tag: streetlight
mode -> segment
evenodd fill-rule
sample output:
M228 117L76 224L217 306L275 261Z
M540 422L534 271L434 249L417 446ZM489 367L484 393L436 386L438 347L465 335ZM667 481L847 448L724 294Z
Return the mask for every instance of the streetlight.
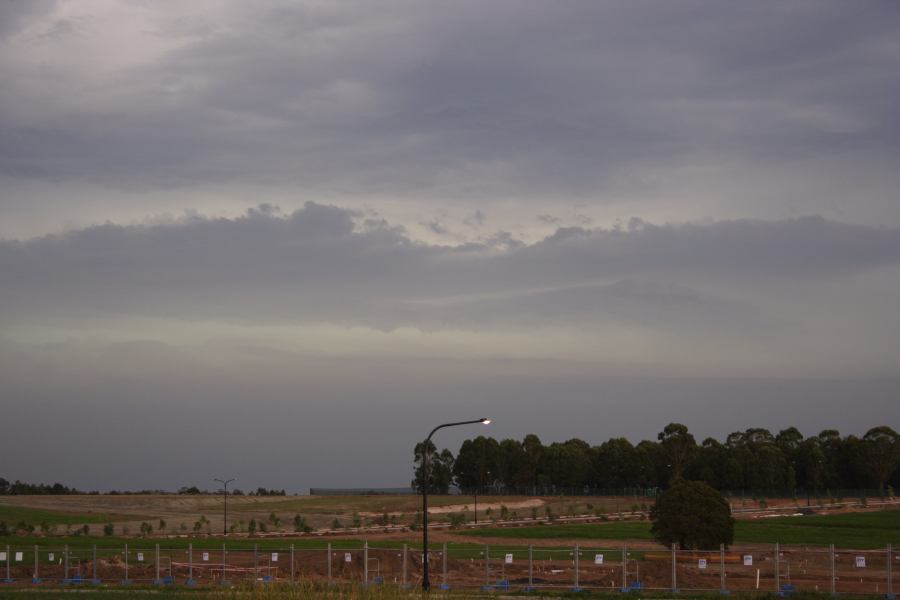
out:
M422 487L423 505L423 576L422 585L423 591L430 591L429 569L428 546L428 514L427 495L429 480L429 457L428 446L432 437L439 429L455 426L471 424L482 424L487 425L491 423L491 419L485 418L480 419L442 424L434 428L426 439L423 445L423 483Z
M223 535L227 537L227 487L229 483L236 480L236 478L231 478L226 480L215 478L212 480L222 483L224 490L224 505L223 528Z

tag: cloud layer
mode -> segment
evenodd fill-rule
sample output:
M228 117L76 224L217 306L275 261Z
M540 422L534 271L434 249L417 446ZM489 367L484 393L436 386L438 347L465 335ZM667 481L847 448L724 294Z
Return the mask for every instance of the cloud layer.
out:
M455 3L322 4L213 2L179 6L94 1L14 4L8 11L0 63L0 171L10 192L0 196L0 208L33 229L53 230L64 220L104 219L93 203L100 194L119 216L145 217L148 202L158 211L195 207L211 211L247 205L247 193L280 202L329 201L360 207L370 202L406 226L443 219L439 227L422 227L421 236L466 235L466 218L479 208L499 227L519 234L543 228L533 215L548 214L574 224L576 212L604 222L637 214L653 220L744 217L777 218L817 213L841 220L900 223L894 196L900 129L893 101L898 92L897 5L876 2L863 11L841 2L730 4L696 1L673 4L575 2L562 7L537 2ZM25 199L57 208L55 223Z
M401 329L477 334L494 332L555 331L570 335L613 330L645 339L641 345L670 347L676 338L689 345L742 344L733 363L747 360L747 351L779 354L778 345L815 341L835 327L834 317L862 300L873 313L858 317L841 316L839 323L854 322L861 340L888 318L886 303L897 300L896 272L900 262L900 230L838 223L815 217L766 222L750 220L658 225L635 220L623 229L563 228L531 245L501 233L478 242L452 246L427 244L411 240L403 229L336 207L311 203L288 215L266 205L233 219L192 216L165 224L125 226L111 224L23 241L0 241L0 319L8 325L39 322L69 325L81 319L158 319L256 326L314 326L361 327L389 333ZM890 285L867 285L857 294L852 286L886 277ZM867 356L896 350L896 343L866 351ZM842 348L848 342L837 338L830 341Z

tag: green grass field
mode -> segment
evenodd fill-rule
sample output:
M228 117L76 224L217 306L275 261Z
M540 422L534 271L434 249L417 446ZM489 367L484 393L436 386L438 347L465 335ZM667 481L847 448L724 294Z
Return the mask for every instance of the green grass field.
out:
M764 543L801 544L866 549L883 547L889 543L900 546L900 510L820 516L788 517L736 521L735 543ZM560 539L610 542L624 540L651 540L650 523L637 521L613 522L598 524L568 524L505 528L487 528L459 531L459 535L470 536L472 548L481 548L480 538L504 538L510 547L521 546L519 540L531 539L548 540ZM87 548L96 545L106 547L152 548L158 543L165 548L182 549L191 544L198 549L220 549L223 542L222 538L188 537L155 538L79 536L54 537L32 536L22 537L10 536L0 539L0 545L59 547L66 543L72 548ZM363 537L338 539L331 537L304 536L299 538L259 538L231 537L225 542L229 548L250 550L257 546L260 551L283 551L293 545L297 549L324 549L330 542L335 549L357 549L363 546ZM1 506L0 518L14 524L18 519L26 519L33 523L43 518L56 523L84 523L87 517L96 523L111 520L107 514L69 514ZM369 536L371 546L386 548L399 548L405 542L395 540L381 540L376 536ZM412 532L405 543L417 544L421 534Z
M889 543L900 544L900 510L820 516L788 517L737 521L735 531L735 543L765 543L802 544L825 546L831 544L843 548L880 548ZM652 539L649 522L611 522L600 524L564 525L550 525L504 529L479 529L467 531L464 536L518 539L590 539L615 540L632 539L639 540Z
M0 504L0 521L5 521L10 528L22 520L36 526L44 522L50 525L70 525L97 524L128 520L128 521L144 519L149 517L99 512L74 512L54 511L41 509Z

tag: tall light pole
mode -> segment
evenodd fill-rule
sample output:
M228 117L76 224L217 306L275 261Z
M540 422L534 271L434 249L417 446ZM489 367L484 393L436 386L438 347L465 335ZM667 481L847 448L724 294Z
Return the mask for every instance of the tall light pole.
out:
M224 496L224 505L223 528L223 535L227 537L227 487L229 483L236 480L236 478L223 479L213 478L213 480L222 483L224 491L223 498Z
M442 424L434 428L426 439L423 445L423 479L422 486L423 508L423 576L422 585L423 591L429 592L430 588L428 548L428 506L427 502L429 478L429 458L428 446L432 437L439 429L455 426L471 424L490 424L491 420L487 418Z

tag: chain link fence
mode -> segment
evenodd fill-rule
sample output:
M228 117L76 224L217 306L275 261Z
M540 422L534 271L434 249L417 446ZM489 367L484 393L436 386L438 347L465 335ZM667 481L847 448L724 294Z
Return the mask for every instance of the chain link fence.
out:
M714 551L696 551L608 544L559 547L510 545L440 544L429 548L428 559L431 584L443 588L478 588L498 591L547 589L624 591L659 590L694 592L758 592L787 593L798 591L886 595L891 598L900 583L900 544L878 549L856 550L830 547L763 545L732 546ZM220 547L172 548L142 541L120 547L96 546L32 546L0 545L0 577L6 585L76 584L215 585L281 582L353 583L373 585L421 586L424 556L421 548L410 544L365 544L363 548L342 548L338 542L317 550L276 545L253 549Z

